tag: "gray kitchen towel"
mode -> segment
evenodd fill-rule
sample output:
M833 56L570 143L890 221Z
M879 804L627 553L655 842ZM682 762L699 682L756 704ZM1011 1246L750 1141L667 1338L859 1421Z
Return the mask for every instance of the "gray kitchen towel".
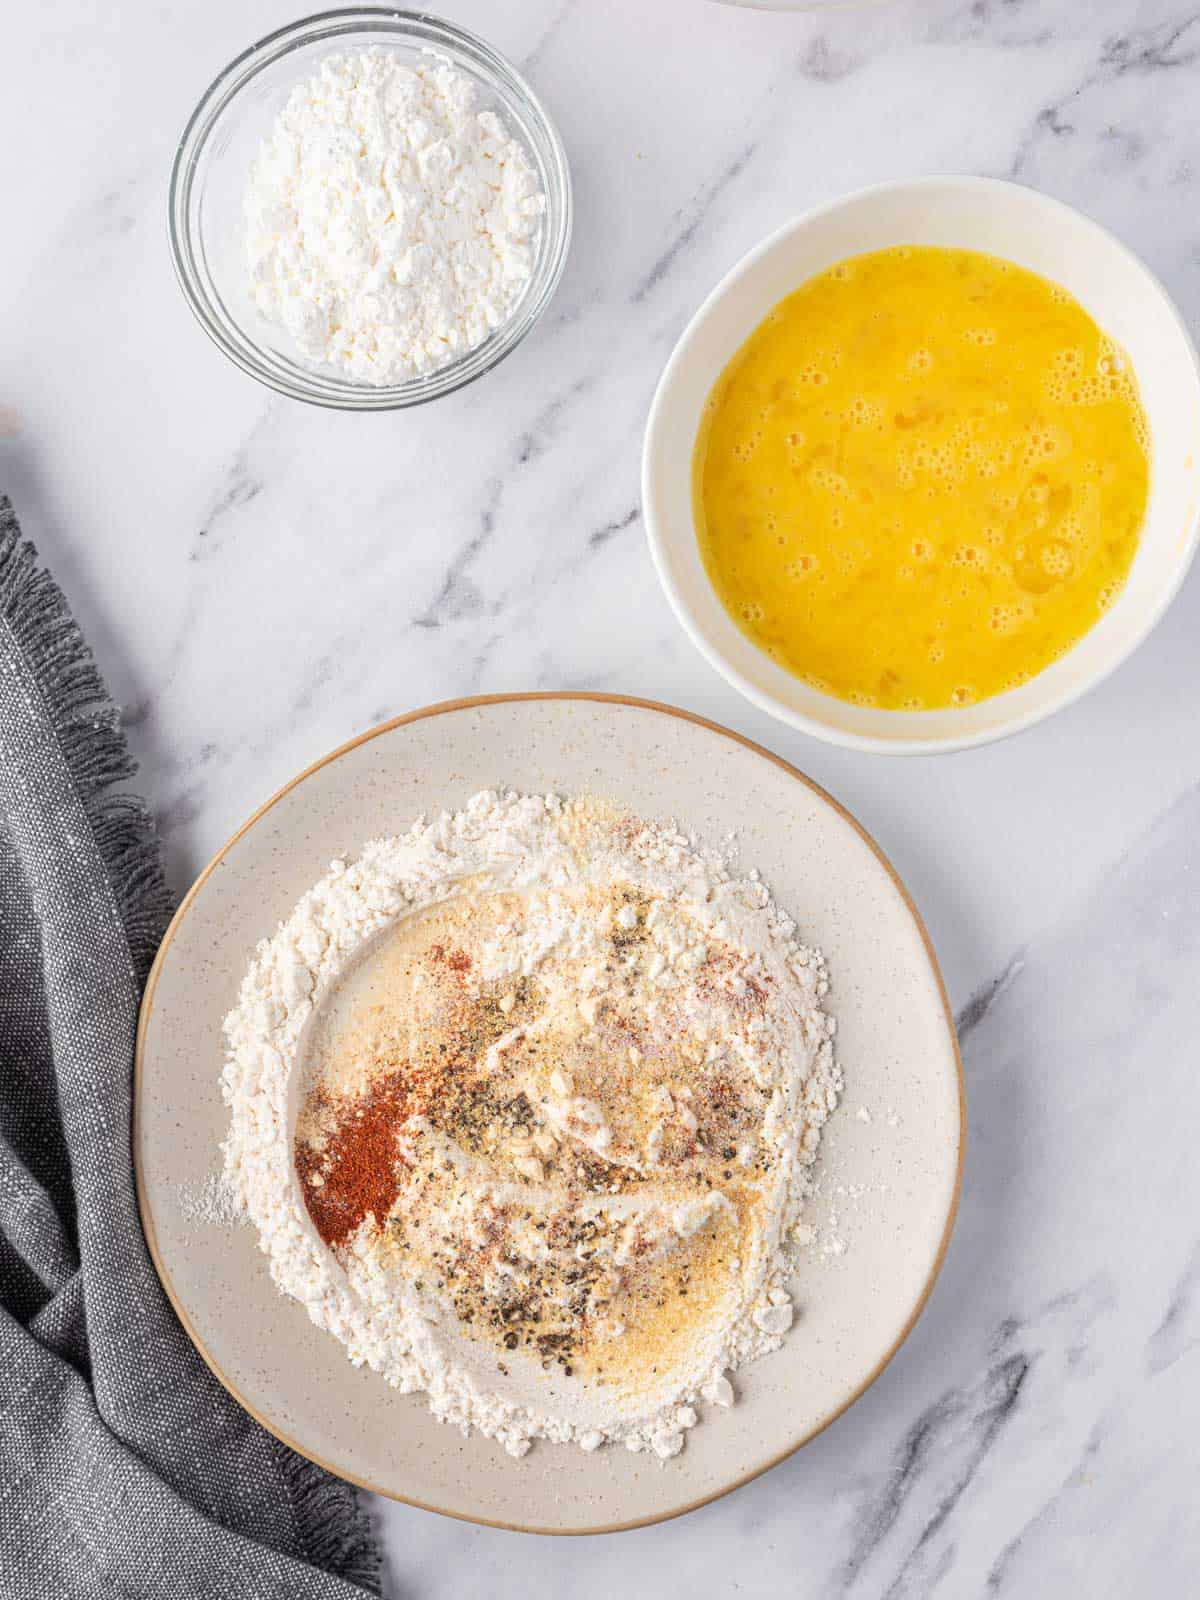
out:
M140 989L170 910L153 828L145 809L120 788L133 772L115 710L59 590L21 538L9 502L0 496L0 1594L24 1600L258 1600L351 1600L378 1589L378 1560L368 1521L354 1490L291 1453L257 1425L218 1384L188 1341L157 1280L139 1223L131 1163L131 1098L134 1037Z

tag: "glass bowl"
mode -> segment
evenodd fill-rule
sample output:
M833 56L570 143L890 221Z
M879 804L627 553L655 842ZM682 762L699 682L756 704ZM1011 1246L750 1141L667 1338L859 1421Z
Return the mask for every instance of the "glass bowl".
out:
M355 8L322 13L274 32L238 56L208 88L185 128L173 165L169 199L169 234L174 265L186 299L206 332L234 363L266 385L292 398L345 410L378 411L417 405L455 391L491 370L522 341L548 305L564 269L572 227L572 193L566 155L556 128L531 88L502 56L469 31L427 14L378 8ZM530 284L509 318L480 344L435 371L389 386L368 385L298 359L285 330L265 320L252 301L243 218L243 199L252 161L294 86L314 73L325 55L369 46L393 49L414 60L429 50L444 58L478 85L480 109L494 109L525 147L546 198Z

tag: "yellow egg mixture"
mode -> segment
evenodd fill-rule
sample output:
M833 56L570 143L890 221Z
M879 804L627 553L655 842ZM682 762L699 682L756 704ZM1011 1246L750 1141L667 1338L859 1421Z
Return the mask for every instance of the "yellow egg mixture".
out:
M1119 350L1065 290L1004 260L963 249L901 247L848 259L802 286L773 310L722 374L708 402L693 463L697 529L706 568L725 607L753 641L802 679L843 699L902 711L964 705L1016 686L1043 669L1087 633L1120 588L1133 560L1149 494L1149 445L1134 374Z

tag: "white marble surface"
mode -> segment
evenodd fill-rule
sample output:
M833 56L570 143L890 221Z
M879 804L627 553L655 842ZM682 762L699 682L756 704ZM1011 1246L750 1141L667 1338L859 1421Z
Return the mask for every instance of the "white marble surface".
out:
M1011 743L956 757L893 763L829 749L769 722L716 679L680 633L656 587L638 521L638 455L643 418L660 365L696 301L748 246L800 208L871 180L946 169L1015 176L1086 208L1143 254L1196 326L1200 308L1200 11L1166 0L899 0L828 21L730 10L698 0L446 0L525 67L557 115L574 165L580 221L562 291L539 331L489 380L436 407L397 416L343 417L277 400L225 363L190 320L165 251L165 187L175 138L207 79L256 35L297 15L288 0L64 1L8 17L0 127L0 482L67 590L120 700L180 889L234 825L302 764L391 713L469 691L569 687L645 693L710 714L792 758L856 811L904 872L929 923L963 1022L972 1127L961 1220L940 1285L915 1335L868 1397L815 1444L742 1492L674 1524L596 1541L540 1542L382 1505L394 1594L414 1598L682 1595L910 1596L1194 1594L1200 1546L1200 1177L1195 1033L1200 1022L1200 700L1195 691L1200 575L1134 661L1080 705Z

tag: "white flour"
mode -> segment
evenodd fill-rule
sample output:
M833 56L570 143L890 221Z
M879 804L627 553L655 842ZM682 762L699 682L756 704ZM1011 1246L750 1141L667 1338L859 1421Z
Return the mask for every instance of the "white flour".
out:
M511 315L531 279L535 239L545 202L525 152L492 111L477 112L473 81L436 56L411 69L392 51L373 49L326 58L315 76L296 86L252 168L245 200L248 254L254 301L264 316L286 328L303 356L370 384L391 385L434 370L480 344Z
M177 1192L181 1211L190 1222L211 1226L221 1226L238 1220L242 1210L237 1196L231 1188L224 1173L214 1173L204 1179L193 1183L180 1185Z
M277 1287L303 1302L314 1320L403 1392L423 1391L438 1418L497 1439L517 1456L537 1437L676 1455L702 1401L720 1408L734 1402L728 1371L780 1345L794 1317L786 1280L822 1127L840 1092L821 956L795 943L793 926L754 875L742 879L677 833L592 804L483 792L462 811L367 846L356 863L336 862L254 957L226 1025L227 1179L259 1231ZM367 1009L368 1031L333 1056L328 1085L358 1094L382 1058L446 1049L433 1019L446 1018L445 1038L480 1040L392 1137L402 1179L387 1221L369 1212L334 1250L316 1232L339 1171L318 1120L292 1128L288 1083L314 1040L348 988L349 960L372 934L397 942L408 987L397 1013L414 1037L394 1036L378 1002ZM483 1086L457 1110L449 1103L464 1082ZM513 1103L528 1115L515 1127L504 1119ZM364 1127L361 1097L347 1126ZM479 1105L500 1109L481 1124ZM411 1025L414 1004L429 1016Z

